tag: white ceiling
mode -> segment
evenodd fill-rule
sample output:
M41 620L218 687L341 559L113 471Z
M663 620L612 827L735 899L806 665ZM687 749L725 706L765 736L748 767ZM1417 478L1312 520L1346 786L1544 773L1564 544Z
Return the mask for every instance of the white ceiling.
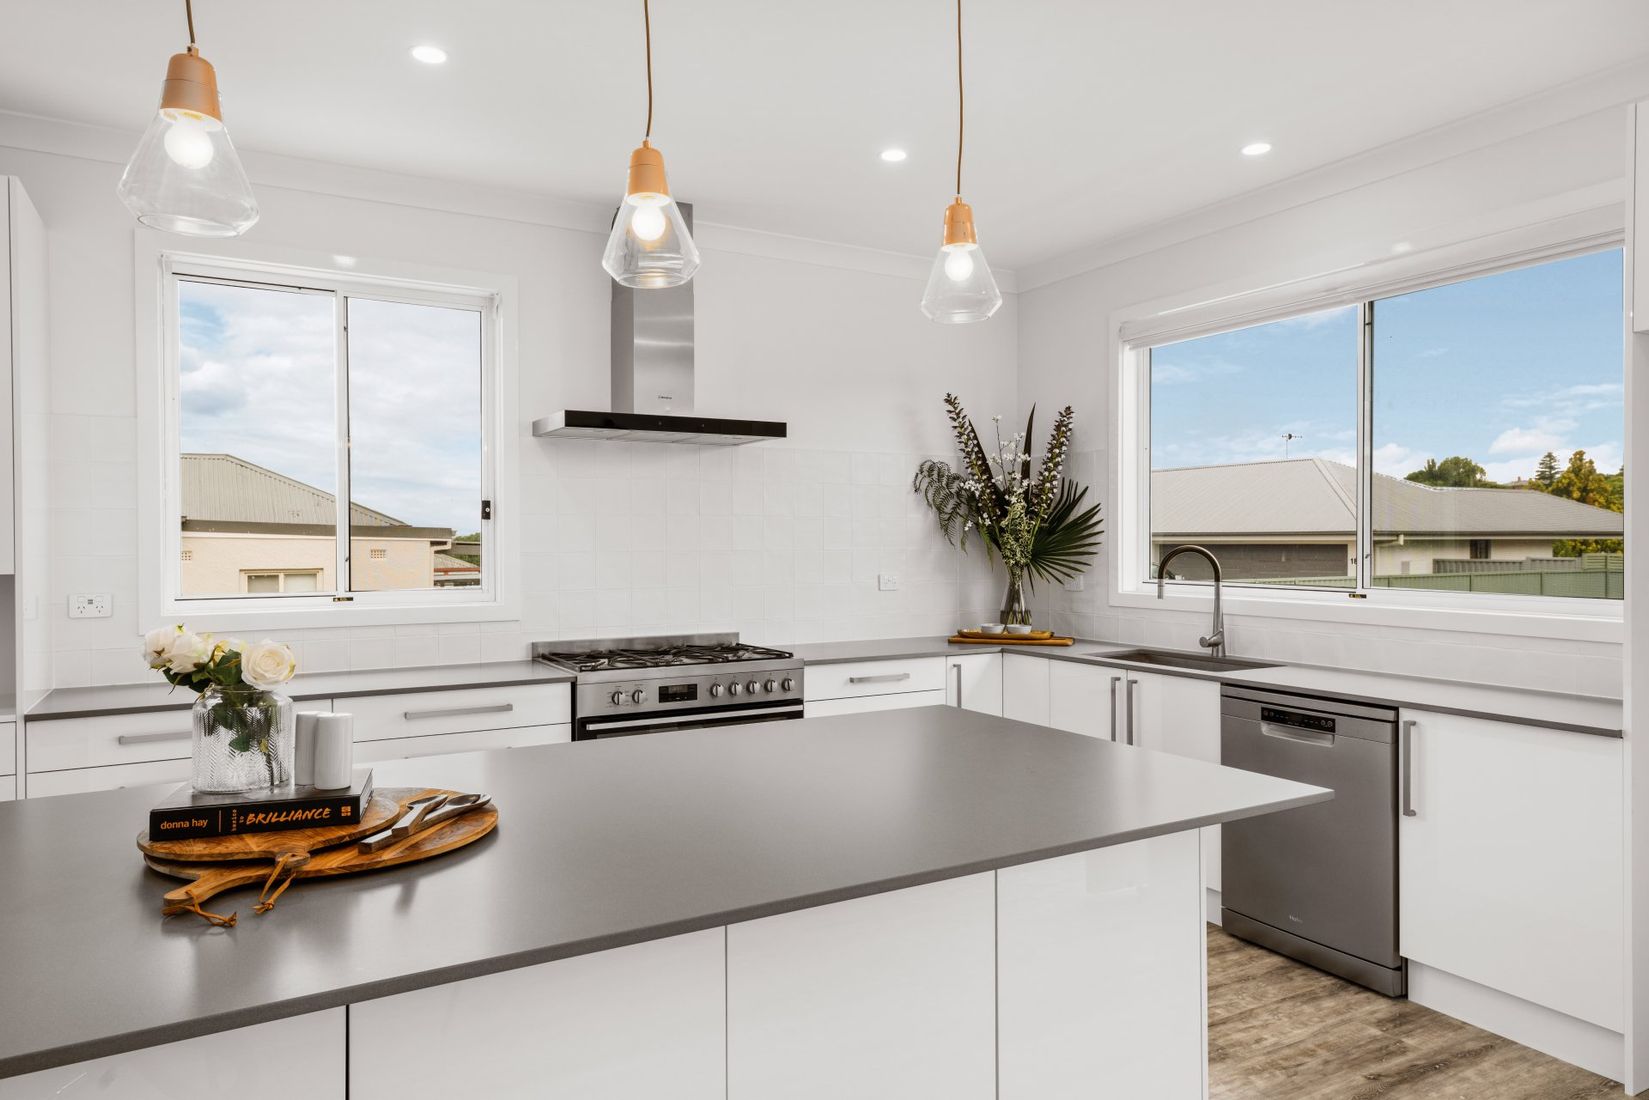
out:
M1649 4L1638 0L1447 0L967 0L969 123L965 195L975 207L982 244L997 266L1013 268L1158 222L1301 172L1639 58L1649 52ZM201 52L218 67L227 123L240 147L540 193L605 206L620 194L628 152L640 140L644 108L640 0L197 0ZM655 142L666 154L673 188L704 220L917 254L935 247L951 186L955 131L951 8L947 0L654 0ZM182 0L80 0L7 5L0 42L0 109L139 130L155 104L167 56L184 45ZM408 59L408 47L425 41L447 48L451 62L434 68ZM1237 148L1259 138L1276 145L1270 157L1244 159ZM903 165L883 164L876 154L891 144L910 150Z

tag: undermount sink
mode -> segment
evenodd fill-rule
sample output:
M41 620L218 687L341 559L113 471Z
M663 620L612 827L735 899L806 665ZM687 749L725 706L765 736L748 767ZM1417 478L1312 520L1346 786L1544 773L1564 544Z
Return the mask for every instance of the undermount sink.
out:
M1276 663L1171 651L1147 649L1133 649L1113 652L1090 652L1086 656L1137 664L1160 666L1207 672L1227 672L1276 667Z

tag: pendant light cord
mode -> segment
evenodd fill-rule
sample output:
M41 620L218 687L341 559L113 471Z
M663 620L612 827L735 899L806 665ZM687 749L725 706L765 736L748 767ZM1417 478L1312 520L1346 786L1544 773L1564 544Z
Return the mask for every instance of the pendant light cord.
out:
M962 0L956 0L957 70L958 96L958 141L956 171L956 199L960 200L962 192L962 168L965 125L965 100L963 78Z
M192 8L192 0L185 0L187 25L188 27L189 45L193 48L196 44L196 36L193 19Z
M653 117L653 78L651 58L650 15L650 0L643 0L644 12L644 31L646 62L647 100L647 114L644 138L644 144L650 140Z

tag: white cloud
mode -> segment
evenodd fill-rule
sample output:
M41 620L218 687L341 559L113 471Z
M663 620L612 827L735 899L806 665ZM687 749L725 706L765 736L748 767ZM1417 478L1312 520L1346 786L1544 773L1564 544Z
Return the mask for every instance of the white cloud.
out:
M1483 463L1486 479L1498 483L1507 483L1533 476L1542 452L1503 460Z
M1239 374L1243 369L1242 365L1223 359L1176 362L1166 361L1156 358L1151 365L1151 382L1153 386L1187 385L1209 378Z
M1509 454L1556 452L1562 450L1565 445L1566 433L1575 429L1578 423L1570 419L1545 419L1529 427L1513 427L1502 431L1490 445L1489 453L1494 455Z
M1374 468L1377 472L1397 477L1403 476L1424 465L1424 457L1412 448L1396 443L1388 443L1375 448L1373 455Z

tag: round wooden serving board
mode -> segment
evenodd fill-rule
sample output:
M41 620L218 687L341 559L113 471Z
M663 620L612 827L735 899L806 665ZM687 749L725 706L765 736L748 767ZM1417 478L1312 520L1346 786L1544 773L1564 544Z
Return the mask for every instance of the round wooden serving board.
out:
M490 804L371 853L361 852L354 843L316 852L301 865L291 868L288 877L297 880L363 873L436 857L474 843L495 829L500 814L497 807ZM217 864L177 861L146 853L145 862L151 869L174 878L193 880L163 895L163 913L194 911L212 897L239 887L264 884L268 893L272 868L267 862ZM388 792L407 795L407 801L428 794L457 794L428 788Z
M137 835L137 846L146 855L178 863L289 860L319 850L355 841L392 824L399 816L406 803L429 792L420 788L385 788L374 791L360 822L354 825L331 826L191 839L158 841L151 840L146 830Z

